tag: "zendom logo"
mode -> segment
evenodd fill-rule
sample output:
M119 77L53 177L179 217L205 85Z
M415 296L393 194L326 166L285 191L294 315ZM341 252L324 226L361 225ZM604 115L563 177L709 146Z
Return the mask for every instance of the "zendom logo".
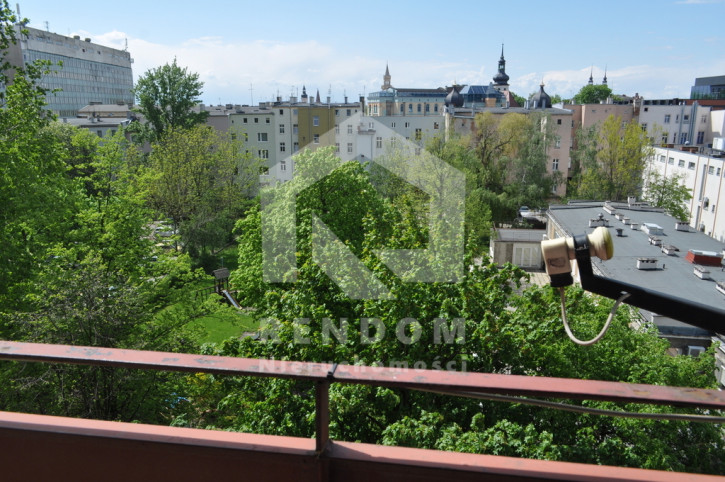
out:
M396 155L380 155L370 160L429 195L428 247L424 249L380 249L373 252L393 273L405 282L456 282L464 276L464 255L465 177L463 173L400 136L372 118L365 118L365 135L351 134L370 142L370 133L390 139L397 146ZM263 273L265 282L297 282L296 254L297 250L295 197L303 190L324 178L342 164L342 160L330 157L315 163L293 163L294 159L285 159L285 166L295 165L294 176L282 189L270 188L262 190L262 227ZM392 293L317 216L313 214L311 231L312 259L350 299L394 299ZM339 132L357 133L357 129L344 129L348 123L354 127L361 124L363 117L359 114L350 118L340 127ZM335 134L329 133L325 137L332 140Z

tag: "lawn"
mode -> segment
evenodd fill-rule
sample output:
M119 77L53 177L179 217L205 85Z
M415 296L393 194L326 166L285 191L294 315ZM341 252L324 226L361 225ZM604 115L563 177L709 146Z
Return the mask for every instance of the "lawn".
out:
M218 343L232 337L237 337L242 335L243 333L256 331L258 327L258 323L254 321L251 315L241 311L224 310L220 312L196 319L190 322L188 326L201 328L203 332L201 339L201 343Z

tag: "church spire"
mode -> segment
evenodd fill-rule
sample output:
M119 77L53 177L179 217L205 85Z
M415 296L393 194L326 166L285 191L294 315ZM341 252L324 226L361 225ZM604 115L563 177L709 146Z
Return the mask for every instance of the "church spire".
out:
M381 90L386 90L392 87L390 83L391 79L391 76L389 72L388 64L386 62L386 70L384 76L384 82L382 86L381 85Z
M593 67L592 67L590 72L590 76L588 82L589 85L593 85Z
M499 91L503 91L507 90L508 83L509 77L505 72L505 66L506 62L504 56L504 46L502 43L502 48L501 55L500 59L498 63L498 73L493 77L494 85Z
M604 74L603 83L601 84L606 85L607 85L607 68L605 65L605 70Z

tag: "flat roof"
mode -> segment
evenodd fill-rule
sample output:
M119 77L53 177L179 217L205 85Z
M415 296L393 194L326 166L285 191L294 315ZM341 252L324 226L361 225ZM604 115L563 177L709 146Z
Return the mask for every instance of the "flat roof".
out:
M615 208L640 226L640 230L633 230L603 210L603 203L598 203L551 206L549 211L551 219L570 235L592 233L596 228L588 227L589 219L596 218L601 212L608 221L614 244L614 257L606 262L592 257L593 268L604 276L707 305L725 309L725 296L715 289L716 282L725 282L725 272L715 267L708 267L712 280L702 280L694 275L695 265L685 260L688 250L710 251L720 254L725 248L725 244L690 227L691 232L675 231L676 219L661 212L629 209L626 203L612 203ZM642 223L657 224L663 228L663 234L656 235L665 245L673 245L679 249L674 255L663 254L659 246L655 246L649 243L649 235L641 230ZM636 263L638 258L656 258L658 262L658 270L637 270ZM623 228L624 236L620 237L616 235L615 228Z

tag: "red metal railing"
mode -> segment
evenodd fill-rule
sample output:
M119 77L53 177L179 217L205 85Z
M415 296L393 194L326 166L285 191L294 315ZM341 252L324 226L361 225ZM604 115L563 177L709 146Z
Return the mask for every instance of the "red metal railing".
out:
M725 393L721 391L588 380L477 373L344 365L197 355L104 348L38 344L0 341L0 359L19 361L92 365L153 370L296 379L314 381L316 388L316 433L315 448L318 459L348 452L340 448L363 444L332 443L329 439L329 387L331 383L350 383L439 392L456 396L507 396L598 400L618 402L672 405L683 407L697 407L720 410L725 409ZM610 479L631 480L631 469L609 467L602 477ZM661 479L661 473L654 471L651 480ZM562 471L569 470L570 465L560 465ZM590 474L592 470L582 470L581 475ZM566 464L559 462L550 462L550 464Z

